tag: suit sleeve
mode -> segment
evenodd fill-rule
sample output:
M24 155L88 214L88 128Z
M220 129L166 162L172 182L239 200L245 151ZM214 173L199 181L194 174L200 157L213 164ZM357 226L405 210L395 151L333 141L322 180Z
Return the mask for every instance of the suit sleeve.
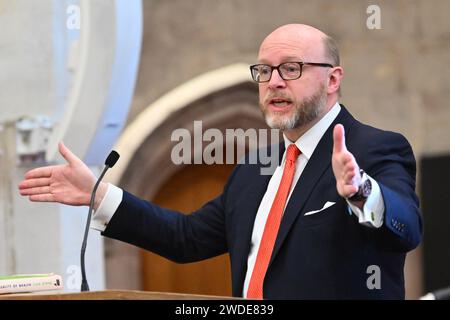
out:
M385 210L383 226L376 235L383 244L388 246L393 249L404 251L408 251L417 247L421 240L422 234L422 220L419 209L419 201L415 191L416 164L412 149L410 145L402 135L390 132L385 134L380 135L376 138L368 139L369 147L365 150L368 150L368 154L364 157L365 161L363 168L378 182L383 197Z
M227 186L225 186L224 193L207 203L201 208L191 214L186 215L172 210L166 209L144 200L124 191L122 201L102 235L129 243L139 247L153 252L178 263L185 263L199 261L228 252L225 230L225 200ZM235 169L227 184L228 185L237 169Z

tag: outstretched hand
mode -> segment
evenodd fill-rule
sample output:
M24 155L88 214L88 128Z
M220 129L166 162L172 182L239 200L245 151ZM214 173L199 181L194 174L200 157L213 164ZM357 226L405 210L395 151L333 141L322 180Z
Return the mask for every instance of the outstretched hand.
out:
M347 199L357 192L361 181L361 177L359 171L359 167L353 155L347 149L345 142L345 131L343 125L337 124L334 128L333 135L334 145L333 149L332 162L333 171L336 179L336 183L338 194Z
M64 204L77 206L84 205L89 205L90 199L90 195L93 189L96 178L90 169L61 142L58 146L60 153L68 163L63 165L42 167L31 170L25 174L25 178L19 185L20 194L24 196L28 196L31 201L42 202L56 202Z

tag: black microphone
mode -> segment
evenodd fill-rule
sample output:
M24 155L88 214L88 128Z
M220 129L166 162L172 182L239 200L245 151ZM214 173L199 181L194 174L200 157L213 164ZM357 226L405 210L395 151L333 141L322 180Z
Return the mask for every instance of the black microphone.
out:
M88 234L90 227L91 218L94 205L95 197L97 189L101 181L105 174L108 169L113 167L118 160L120 156L117 152L113 150L108 156L105 162L105 166L92 191L91 196L88 215L85 230L81 251L81 270L82 276L81 291L89 291L89 287L86 276L85 269L85 254L87 243Z

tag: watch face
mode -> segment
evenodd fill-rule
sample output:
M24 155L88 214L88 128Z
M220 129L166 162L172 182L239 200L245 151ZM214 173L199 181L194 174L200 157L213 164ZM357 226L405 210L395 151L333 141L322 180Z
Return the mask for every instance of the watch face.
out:
M369 196L371 192L372 186L370 179L366 179L363 184L362 187L362 193L364 197L368 197Z
M371 180L367 177L369 176L365 175L363 170L360 170L361 176L363 180L358 190L354 195L349 198L348 199L348 200L353 201L362 201L366 199L370 194L372 189L372 185Z

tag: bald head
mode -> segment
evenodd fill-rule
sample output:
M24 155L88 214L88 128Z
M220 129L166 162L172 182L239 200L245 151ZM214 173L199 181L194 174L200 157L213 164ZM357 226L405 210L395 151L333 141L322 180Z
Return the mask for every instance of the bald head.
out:
M280 27L275 30L264 39L260 47L259 56L259 60L263 62L266 58L266 55L278 50L283 50L286 55L290 55L297 58L300 54L303 61L314 61L327 62L333 64L334 66L339 65L339 55L336 43L333 39L320 30L308 25L300 24L288 24Z
M260 69L251 69L256 71L255 79L259 84L260 105L268 125L273 128L281 129L290 140L294 141L321 119L338 101L340 94L340 85L343 74L343 69L339 64L339 55L335 41L323 32L311 26L300 24L289 24L277 28L264 39L259 50L259 65L251 67ZM296 64L301 61L304 64Z

